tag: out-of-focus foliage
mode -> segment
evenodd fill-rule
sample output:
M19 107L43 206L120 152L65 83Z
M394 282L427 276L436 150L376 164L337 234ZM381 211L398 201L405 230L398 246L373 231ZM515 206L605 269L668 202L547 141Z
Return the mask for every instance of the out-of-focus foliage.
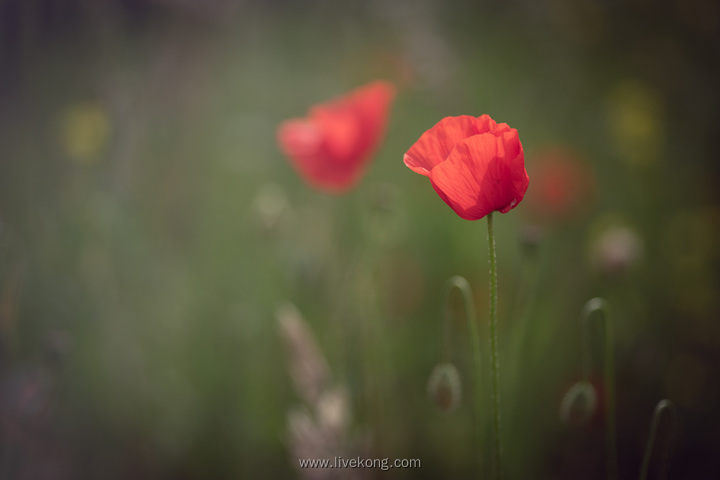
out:
M563 423L558 413L567 391L581 378L579 312L589 297L604 296L612 307L615 335L620 478L637 476L655 403L667 397L677 405L679 425L669 478L707 478L719 470L720 406L720 215L716 137L720 115L720 6L711 0L502 2L375 0L369 2L184 0L0 0L0 478L65 479L90 478L299 478L289 426L307 425L275 316L278 306L292 301L306 319L337 387L329 398L353 420L347 429L372 458L420 458L423 468L361 472L373 478L471 478L478 465L469 400L473 392L464 320L457 314L453 360L463 386L462 404L450 414L438 411L426 391L428 376L442 359L443 284L453 274L465 275L473 289L484 336L487 305L487 243L484 223L462 221L439 199L425 180L402 165L403 152L443 116L487 113L519 130L531 183L526 200L508 215L496 215L504 437L509 478L604 478L601 364L594 365L591 380L599 405L581 427ZM307 108L379 77L399 87L386 138L361 184L346 196L327 196L307 189L278 150L274 130L284 119L302 116Z

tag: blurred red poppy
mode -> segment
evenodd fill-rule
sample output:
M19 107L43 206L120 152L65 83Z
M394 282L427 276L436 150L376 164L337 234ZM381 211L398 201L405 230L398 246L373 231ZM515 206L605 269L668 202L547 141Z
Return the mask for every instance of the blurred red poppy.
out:
M374 81L343 96L312 107L306 118L287 120L278 127L277 136L280 148L289 159L301 177L311 186L327 193L343 193L355 186L361 177L369 160L377 149L385 133L388 121L390 107L396 93L395 87L387 81Z
M579 216L589 208L593 200L595 189L595 184L593 172L581 155L567 148L559 146L552 146L544 149L532 156L532 164L530 168L533 178L533 189L527 196L524 210L532 219L545 223L555 223L569 220Z
M404 156L404 163L412 170L429 178L433 187L443 200L461 217L468 220L477 220L495 211L506 213L521 201L528 187L529 178L525 169L523 149L516 130L503 123L498 124L486 114L477 118L465 115L445 118L423 134Z

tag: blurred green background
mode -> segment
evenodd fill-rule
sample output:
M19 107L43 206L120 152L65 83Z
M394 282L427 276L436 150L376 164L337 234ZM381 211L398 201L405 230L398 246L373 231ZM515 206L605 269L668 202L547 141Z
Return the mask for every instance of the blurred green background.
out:
M580 375L580 310L588 299L601 295L611 304L614 327L620 478L637 478L654 405L664 397L677 405L678 419L669 478L710 478L720 470L720 278L717 129L720 121L720 4L714 1L571 0L502 2L377 0L367 2L184 0L0 0L0 479L103 479L328 478L329 471L298 471L287 415L304 402L288 369L294 358L283 343L275 311L291 301L307 321L338 385L347 391L347 445L360 445L365 457L421 459L422 469L345 471L361 478L472 478L479 467L486 473L488 447L473 444L471 396L490 391L472 391L467 336L458 302L453 301L453 358L463 379L464 401L453 414L439 412L425 393L428 375L441 359L444 283L453 274L465 275L474 290L483 336L487 339L487 245L485 221L465 222L441 201L425 178L404 167L401 156L420 135L444 116L486 114L519 130L531 183L525 201L507 215L496 215L504 437L508 478L604 479L603 417L599 410L585 428L564 424L558 415L561 398ZM379 77L399 86L386 139L360 186L345 196L326 196L305 186L276 147L275 129L282 120L305 115L307 108ZM594 363L594 380L602 390L601 359Z

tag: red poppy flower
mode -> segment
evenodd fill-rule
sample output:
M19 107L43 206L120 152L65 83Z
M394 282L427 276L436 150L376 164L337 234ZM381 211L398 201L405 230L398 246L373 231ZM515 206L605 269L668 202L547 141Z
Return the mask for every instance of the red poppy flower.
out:
M555 223L565 221L581 215L590 207L594 197L595 185L593 171L580 154L564 147L558 146L545 148L533 155L533 162L530 168L533 175L533 190L527 195L525 212L533 219L545 223Z
M477 220L495 211L506 213L521 201L528 187L529 178L525 169L523 149L516 130L503 123L498 124L487 115L476 118L471 116L446 117L422 135L404 156L404 163L412 170L429 178L433 187L443 200L461 217L468 220Z
M330 193L341 193L350 189L359 181L369 160L381 141L387 126L390 106L395 96L395 87L387 81L375 81L353 91L346 95L312 107L306 118L286 120L278 128L277 137L281 150L289 159L302 178L310 185L320 190Z

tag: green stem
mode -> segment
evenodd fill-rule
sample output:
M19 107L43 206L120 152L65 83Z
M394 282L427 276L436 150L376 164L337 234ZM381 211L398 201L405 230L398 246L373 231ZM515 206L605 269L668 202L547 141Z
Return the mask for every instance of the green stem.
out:
M501 426L500 415L499 368L497 329L497 263L495 247L495 240L493 228L493 215L491 212L487 217L490 272L490 330L491 350L492 384L491 392L492 396L493 438L494 466L494 479L501 479L503 475L502 458Z
M363 353L362 367L363 371L362 384L368 415L376 430L375 447L380 451L393 443L393 428L392 423L394 406L389 400L392 396L394 369L386 326L384 320L380 295L376 282L378 259L382 251L382 246L373 238L367 222L362 222L358 259L355 283L359 325L361 346ZM358 191L352 196L356 217L362 219L367 211L367 196Z
M662 453L660 468L658 478L662 480L666 479L668 459L675 427L676 413L674 405L670 400L664 399L657 403L652 420L650 433L644 456L640 476L640 480L646 480L655 440L657 436L660 422L664 412L666 412L670 422L666 431L666 440L665 447Z
M482 420L482 374L481 370L482 362L480 333L477 322L476 310L473 302L471 289L469 284L464 277L456 275L450 278L446 283L445 311L444 326L444 353L445 361L449 361L450 347L450 295L454 287L460 291L463 299L467 325L470 335L471 346L473 358L473 369L474 373L473 384L473 404L475 420L475 431L478 448L480 448L482 441L481 435L482 430L481 426Z
M593 298L586 303L583 309L581 326L582 330L584 355L583 360L583 367L586 380L589 375L591 348L589 322L595 312L600 313L599 317L603 322L604 365L606 432L606 479L611 480L617 479L617 454L615 400L614 360L612 323L608 317L608 303L602 298Z

